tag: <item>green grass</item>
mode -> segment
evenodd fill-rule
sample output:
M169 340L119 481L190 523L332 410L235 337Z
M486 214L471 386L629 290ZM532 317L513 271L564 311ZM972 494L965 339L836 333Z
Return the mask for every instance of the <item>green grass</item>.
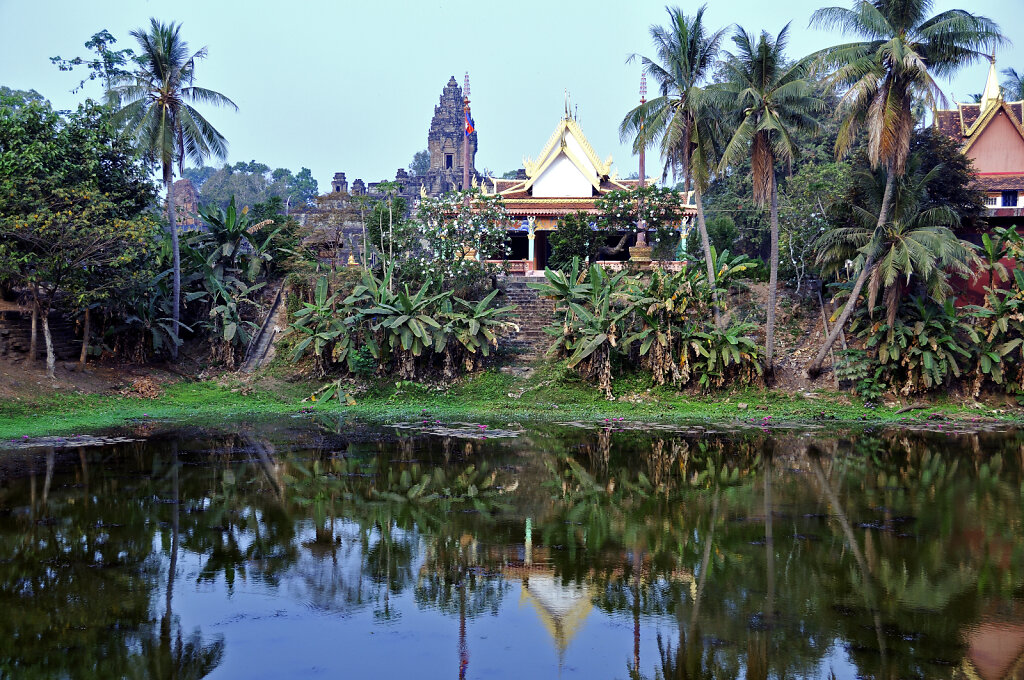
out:
M846 395L820 392L817 398L752 388L719 392L712 395L685 395L666 388L652 388L642 376L627 376L615 379L616 401L606 401L592 388L561 366L549 364L526 380L490 370L449 388L381 380L357 395L354 407L337 400L312 404L301 400L320 384L291 385L274 393L252 389L230 377L218 384L211 381L171 384L160 398L154 400L120 396L86 395L54 396L31 403L0 403L0 440L76 432L116 426L135 419L181 420L193 424L222 424L231 418L294 413L303 409L343 413L372 421L391 421L416 417L425 409L433 416L457 419L544 421L596 419L614 417L663 422L713 422L758 421L770 415L772 423L826 421L835 423L894 422L941 413L949 417L1019 419L1019 414L972 410L958 404L935 402L930 408L898 415L897 407L866 408Z
M208 382L194 382L172 385L156 400L121 396L85 395L53 396L33 403L7 402L0 403L0 440L48 434L58 434L116 426L133 419L145 418L186 420L194 422L223 420L239 413L290 413L299 408L294 400L281 399L269 394L245 394Z

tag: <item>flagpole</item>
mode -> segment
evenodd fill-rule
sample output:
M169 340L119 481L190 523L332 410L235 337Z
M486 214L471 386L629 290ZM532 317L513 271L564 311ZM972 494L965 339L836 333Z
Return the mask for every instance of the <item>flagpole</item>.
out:
M468 72L466 72L464 80L464 86L463 90L464 98L464 118L463 125L464 129L463 164L463 180L462 187L464 191L470 190L470 172L469 168L470 162L470 155L469 151L470 139L470 134L468 124L470 117L470 89Z

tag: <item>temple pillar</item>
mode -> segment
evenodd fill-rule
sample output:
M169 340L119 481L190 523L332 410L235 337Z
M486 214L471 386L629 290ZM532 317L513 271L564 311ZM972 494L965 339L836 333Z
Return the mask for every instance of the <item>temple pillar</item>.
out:
M535 249L535 218L531 216L528 220L528 271L536 270Z

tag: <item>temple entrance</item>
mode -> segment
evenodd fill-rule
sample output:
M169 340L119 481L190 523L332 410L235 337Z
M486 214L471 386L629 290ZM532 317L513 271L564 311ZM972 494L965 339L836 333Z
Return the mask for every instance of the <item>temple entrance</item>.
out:
M551 249L548 238L549 231L535 231L535 247L536 269L542 271L547 267Z
M523 234L514 234L509 238L510 253L508 257L509 260L527 260L529 257L529 241L527 235Z

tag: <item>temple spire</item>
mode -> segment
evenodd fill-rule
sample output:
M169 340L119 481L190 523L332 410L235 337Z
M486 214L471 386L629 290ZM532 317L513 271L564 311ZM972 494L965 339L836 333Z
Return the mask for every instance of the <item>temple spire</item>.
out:
M990 62L990 68L984 91L981 98L981 110L985 111L993 104L997 102L1001 99L1001 92L996 69L994 52L989 58Z

